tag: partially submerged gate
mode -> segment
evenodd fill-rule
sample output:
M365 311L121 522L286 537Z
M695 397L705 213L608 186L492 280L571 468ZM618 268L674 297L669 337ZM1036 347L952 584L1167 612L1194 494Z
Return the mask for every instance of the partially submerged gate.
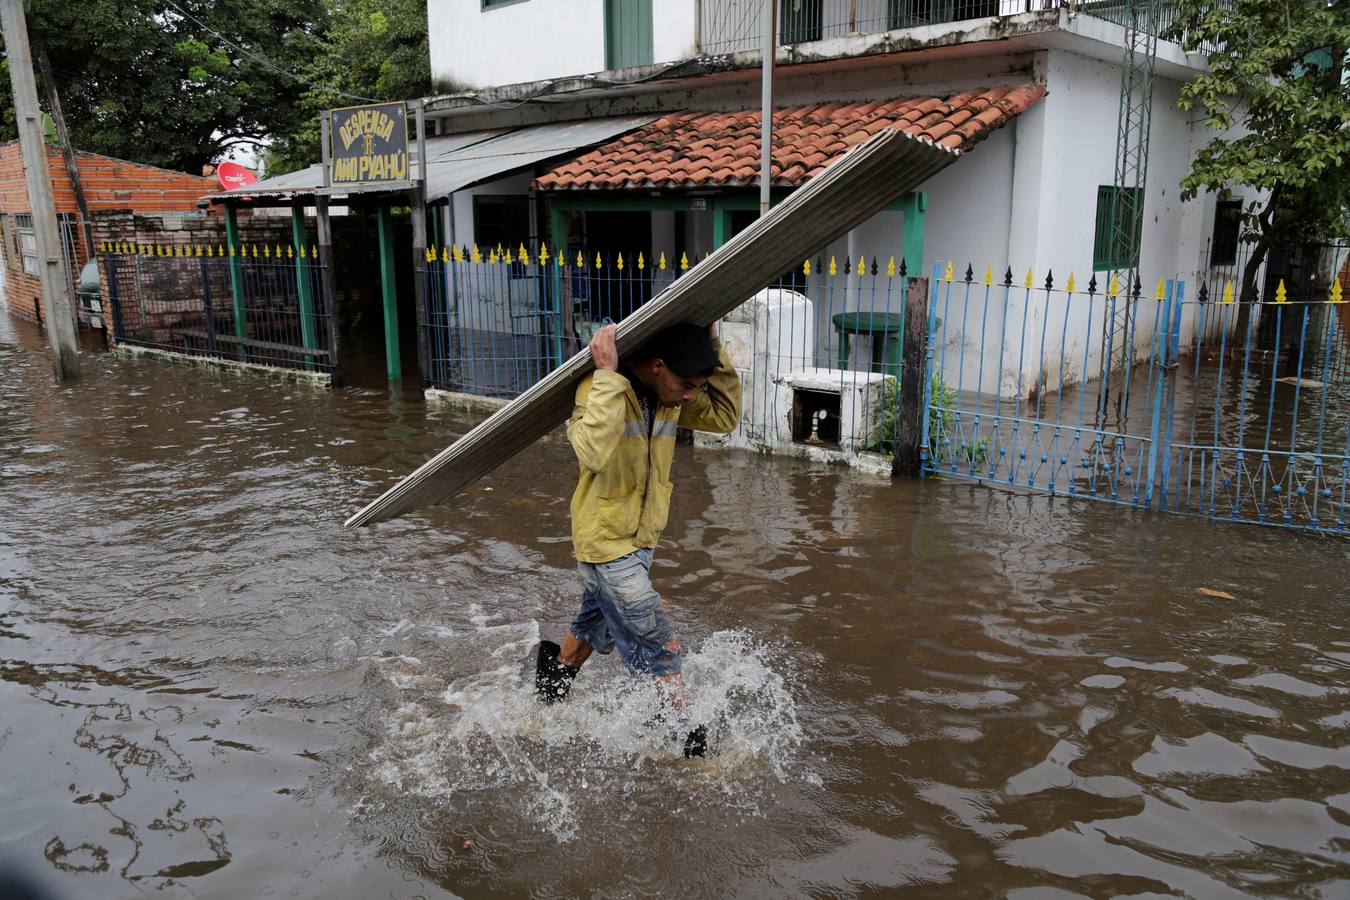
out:
M1148 292L1140 285L1058 282L1052 273L1015 282L1010 269L998 283L990 269L979 279L968 266L963 279L940 262L931 283L922 465L923 472L1001 486L1208 517L1341 534L1350 533L1350 337L1342 288L1336 282L1326 297L1291 300L1282 285L1270 302L1239 303L1228 284L1213 297L1207 284L1191 296L1184 281L1162 281ZM1112 333L1111 322L1130 322L1128 333ZM1112 372L1112 358L1126 361Z

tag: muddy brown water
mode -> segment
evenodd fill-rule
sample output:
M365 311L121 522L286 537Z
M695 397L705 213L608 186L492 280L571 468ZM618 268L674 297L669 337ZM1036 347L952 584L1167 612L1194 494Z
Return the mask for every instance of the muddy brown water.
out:
M28 325L0 320L0 855L60 897L779 897L1347 896L1350 892L1350 635L1346 627L1348 542L946 483L892 483L829 468L736 452L679 450L674 512L654 571L683 631L697 712L713 726L717 758L684 762L646 722L652 693L604 657L587 664L569 704L542 710L527 696L522 662L539 635L558 637L578 597L567 537L567 500L575 469L561 440L543 441L453 505L364 531L342 531L342 518L472 424L424 405L414 391L320 390L86 354L84 380L65 388L52 383L41 337Z

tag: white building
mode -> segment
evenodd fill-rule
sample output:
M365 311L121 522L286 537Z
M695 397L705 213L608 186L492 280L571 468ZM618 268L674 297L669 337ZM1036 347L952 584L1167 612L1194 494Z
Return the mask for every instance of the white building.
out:
M835 139L849 131L839 118L873 116L907 98L928 104L927 118L915 125L894 111L889 122L961 144L966 154L922 187L821 252L817 260L903 262L910 276L930 273L935 263L954 261L958 279L969 263L978 281L991 268L997 284L1010 268L1019 286L1029 269L1039 285L1052 270L1059 286L1074 272L1079 290L1113 266L1102 223L1115 177L1125 31L1122 4L1073 4L1040 10L1041 0L779 0L774 105L782 117L775 143L775 185L788 190L837 152L812 124L834 115ZM424 102L435 134L537 135L531 152L515 167L450 194L441 239L460 246L526 243L675 259L712 250L756 215L758 173L745 160L757 157L762 0L428 0L432 79L456 89ZM1180 201L1178 184L1209 132L1175 106L1182 84L1205 66L1202 56L1158 40L1139 267L1147 298L1160 277L1197 283L1210 259L1221 264L1237 245L1224 216L1242 196ZM1007 395L1078 378L1080 369L1037 360L1023 344L1002 366L965 372L964 385ZM799 289L818 301L814 333L816 362L831 366L840 337L830 323L840 312L869 308L864 284L831 287L819 266ZM954 357L962 345L976 358L998 334L1042 325L1040 305L1018 301L1006 309L1007 323L984 323L984 348L949 322L942 333ZM1097 371L1101 323L1099 303L1096 322L1069 316L1063 356ZM548 137L570 122L593 131L570 142ZM678 166L660 165L662 141L674 146ZM866 348L845 353L855 365Z

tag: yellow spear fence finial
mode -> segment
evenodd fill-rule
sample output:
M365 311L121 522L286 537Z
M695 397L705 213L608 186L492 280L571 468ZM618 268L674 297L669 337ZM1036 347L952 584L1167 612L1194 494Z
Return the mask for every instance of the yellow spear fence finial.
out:
M528 250L522 242L519 247L517 257L522 264L529 265L530 261Z
M886 270L886 274L888 278L896 276L896 268L894 256L893 255L889 257Z
M667 260L664 251L661 251L659 255L658 264L658 271L665 271L667 267Z
M947 282L953 282L953 267L951 261L949 260L946 265L943 280Z
M1030 290L1034 281L1034 275L1033 270L1029 267L1024 282L1024 287L1028 290Z
M987 287L992 286L993 273L992 266L987 266L983 284Z
M802 270L804 275L810 276L811 272L811 264L809 258L804 260Z
M481 251L475 241L472 247L471 254L471 263L482 263Z
M643 252L639 250L639 255L637 261L637 265L639 270L641 271L645 270L645 260Z
M1232 281L1227 281L1222 294L1222 304L1232 304L1235 302L1234 291L1234 287Z
M1113 297L1117 297L1119 294L1119 281L1117 275L1113 274L1108 287L1108 296Z
M836 258L832 255L830 261L828 269L828 276L835 276L837 272Z
M1155 299L1160 302L1164 300L1166 290L1165 283L1165 279L1160 277L1156 290Z
M1328 302L1332 304L1343 304L1347 302L1343 297L1342 292L1342 287L1339 279L1333 280L1333 286L1330 293Z
M541 243L539 254L539 262L541 266L547 264L550 258L550 257L546 243Z
M1072 270L1071 270L1066 283L1066 293L1071 296L1075 290L1075 276Z
M857 268L857 274L861 279L866 273L865 256L860 255Z
M682 252L680 266L681 271L687 271L689 268L689 263L688 259L687 252Z
M624 263L621 251L617 256L617 267L620 272L624 269Z
M1283 305L1288 303L1286 288L1283 278L1278 281L1275 303L1278 304Z

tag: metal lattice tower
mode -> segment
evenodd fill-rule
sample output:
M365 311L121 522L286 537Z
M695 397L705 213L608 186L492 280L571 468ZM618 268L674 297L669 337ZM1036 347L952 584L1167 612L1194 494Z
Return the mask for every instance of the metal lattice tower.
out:
M1108 308L1108 323L1103 335L1102 374L1104 384L1101 410L1104 414L1110 375L1125 366L1132 335L1142 231L1157 42L1161 16L1161 0L1125 0L1122 11L1125 30L1110 227L1112 273L1121 283L1121 297Z

